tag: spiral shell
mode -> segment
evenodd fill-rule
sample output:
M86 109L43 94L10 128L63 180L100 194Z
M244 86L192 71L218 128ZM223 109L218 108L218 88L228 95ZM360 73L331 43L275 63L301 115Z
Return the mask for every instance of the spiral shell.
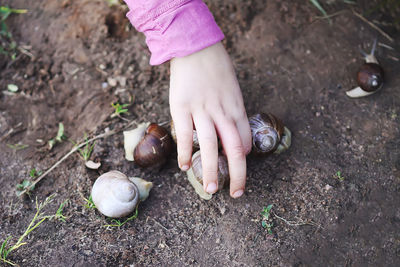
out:
M168 131L164 128L152 122L148 127L144 136L135 148L133 154L135 163L141 167L158 166L163 164L167 161L168 157L172 150L172 141Z
M282 121L276 117L272 114L268 113L261 113L250 117L249 122L251 130L252 137L253 151L262 154L271 153L275 151L279 145L284 132L284 127Z
M104 215L109 217L116 218L127 216L134 211L140 201L144 201L148 196L153 184L141 178L133 177L128 178L125 174L115 170L105 173L97 178L92 188L91 196L96 208Z
M203 184L203 171L201 161L201 155L199 150L193 154L192 159L192 166L187 172L188 177L189 181L192 185L198 195L204 199L208 200L212 198L212 194L207 193L204 189ZM222 189L229 179L229 172L227 159L224 155L218 154L218 190Z
M384 72L382 67L380 66L378 61L374 55L376 48L377 43L377 39L375 39L370 53L368 54L362 50L359 51L364 55L365 63L362 65L357 73L357 82L359 86L345 92L350 98L358 98L366 96L373 94L383 87L384 79Z
M384 78L384 73L383 68L379 65L375 63L366 63L361 66L361 67L357 74L357 82L360 87L364 90L368 92L373 92L378 90L382 87Z
M128 179L126 175L118 171L110 171L98 177L93 186L91 194L94 203L99 211L106 216L114 218L117 218L126 216L133 212L139 202L139 191L136 185Z

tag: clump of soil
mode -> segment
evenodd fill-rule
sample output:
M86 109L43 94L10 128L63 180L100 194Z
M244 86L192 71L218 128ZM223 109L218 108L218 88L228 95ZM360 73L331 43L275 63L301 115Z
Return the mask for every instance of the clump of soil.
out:
M248 178L245 196L237 200L230 199L227 188L208 201L199 199L179 169L174 155L162 169L152 171L139 168L124 159L122 132L97 141L91 159L102 160L100 171L87 170L78 154L71 156L37 185L30 198L19 199L15 194L15 185L28 178L31 168L44 171L70 150L73 144L67 140L58 144L49 152L47 141L57 135L59 122L63 122L66 137L74 141L83 140L85 134L93 135L122 127L128 123L117 117L111 118L114 102L130 104L125 118L139 123L144 121L165 122L169 120L168 96L169 76L168 64L152 67L148 64L149 56L143 35L133 30L125 16L127 9L124 5L109 6L104 0L67 1L30 1L13 0L1 4L30 10L27 14L11 16L7 22L18 44L28 49L29 53L19 53L15 62L2 55L0 65L0 90L6 92L8 84L16 84L19 89L16 94L2 93L0 97L1 178L0 183L0 242L12 234L14 242L31 220L35 211L35 198L42 200L54 193L58 194L47 210L53 213L67 198L69 203L64 209L67 222L47 221L31 233L26 245L13 252L9 259L23 266L103 266L152 265L253 266L366 265L395 266L400 264L400 194L400 123L399 28L394 19L400 15L398 7L377 6L379 1L359 1L354 7L337 0L324 5L329 14L342 11L331 19L332 25L325 19L317 19L318 10L307 1L207 1L226 37L224 41L235 65L248 113L272 112L283 120L293 134L292 146L288 152L266 158L248 157ZM140 206L138 218L120 227L103 227L111 222L94 210L84 207L94 181L100 174L113 169L150 180L156 184L148 200ZM368 49L378 35L379 43L377 57L386 71L386 83L380 92L362 99L349 99L344 92L355 85L355 74L362 61L358 48ZM271 234L261 226L261 210L272 203L271 217L273 225ZM352 7L395 39L391 42L353 14ZM27 144L25 149L15 150L6 145Z

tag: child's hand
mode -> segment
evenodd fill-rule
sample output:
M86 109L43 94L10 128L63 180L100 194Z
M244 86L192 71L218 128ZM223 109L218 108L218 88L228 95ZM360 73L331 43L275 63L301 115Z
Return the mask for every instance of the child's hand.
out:
M239 85L229 56L221 42L185 57L171 59L170 100L170 108L175 127L178 146L178 159L180 168L185 171L190 167L192 151L192 143L193 125L197 132L201 150L204 187L207 192L214 194L217 190L217 158L218 154L217 135L219 136L228 159L230 176L230 193L233 198L240 197L244 192L246 177L246 154L251 150L251 133Z

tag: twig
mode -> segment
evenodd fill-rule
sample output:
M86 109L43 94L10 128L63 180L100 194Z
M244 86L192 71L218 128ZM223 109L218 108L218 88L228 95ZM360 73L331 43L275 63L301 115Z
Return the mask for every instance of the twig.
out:
M158 225L166 231L169 231L169 229L164 226L159 222L155 219L151 217L147 217L151 219Z
M392 56L388 55L389 58L395 61L399 61L399 58Z
M0 142L1 142L11 135L12 134L17 131L19 127L22 126L22 122L18 123L14 128L12 128L0 138Z
M353 14L358 17L366 23L376 30L385 37L391 42L392 42L395 40L392 38L386 33L377 26L371 22L366 19L365 17L353 10L352 9Z
M333 13L329 15L323 16L316 16L315 19L317 20L328 19L342 14L346 12L348 10L340 10L340 11Z
M322 226L312 221L301 221L295 222L297 221L292 221L286 220L286 219L279 216L275 213L273 211L273 215L277 218L281 220L290 226L300 226L307 225L316 226L322 228Z
M96 136L74 147L65 155L58 161L53 165L46 171L36 179L32 182L32 184L18 194L20 196L26 193L30 190L48 174L59 165L66 159L71 155L87 144L99 139L115 134L121 131L135 123L137 122L133 121L132 122L118 130L110 131Z
M378 45L385 48L394 51L392 50L396 50L394 48L390 46L380 42L379 41Z
M18 46L18 50L23 54L28 55L26 56L30 57L31 60L34 60L35 58L35 56L30 52L28 50L21 46Z

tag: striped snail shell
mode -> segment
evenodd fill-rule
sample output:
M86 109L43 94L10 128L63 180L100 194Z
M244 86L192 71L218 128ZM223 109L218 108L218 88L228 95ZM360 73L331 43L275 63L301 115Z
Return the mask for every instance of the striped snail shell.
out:
M201 160L201 155L200 150L193 154L191 168L187 171L188 179L194 188L197 194L202 198L208 200L212 198L212 194L208 193L204 190L203 183L203 172ZM222 189L229 179L229 172L227 159L224 155L220 154L218 156L218 190Z
M270 113L261 113L252 116L249 118L249 122L251 130L252 138L253 150L255 153L266 154L274 152L278 147L280 143L285 130L285 128L281 120L277 118L277 117Z

